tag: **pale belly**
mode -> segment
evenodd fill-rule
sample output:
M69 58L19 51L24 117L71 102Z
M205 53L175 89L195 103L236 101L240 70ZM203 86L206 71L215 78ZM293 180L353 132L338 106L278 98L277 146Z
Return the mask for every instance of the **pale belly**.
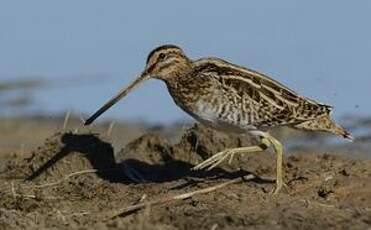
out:
M219 106L215 106L209 103L204 100L200 99L195 104L191 109L183 105L177 104L181 108L199 122L207 126L223 131L227 132L240 133L244 133L257 129L253 125L249 124L247 114L241 114L244 112L236 106L229 106L224 112Z

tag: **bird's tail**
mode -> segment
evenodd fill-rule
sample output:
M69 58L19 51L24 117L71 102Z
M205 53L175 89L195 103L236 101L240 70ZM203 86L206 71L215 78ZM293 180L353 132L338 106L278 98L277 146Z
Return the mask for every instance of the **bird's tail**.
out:
M339 125L331 118L330 114L326 114L326 115L320 117L316 119L305 121L294 126L295 128L307 130L318 131L323 131L332 133L341 136L346 139L353 140L351 133L346 130L346 129Z
M353 137L350 132L349 132L344 128L341 126L337 124L333 121L334 126L332 130L333 133L335 134L343 137L350 140L353 140Z

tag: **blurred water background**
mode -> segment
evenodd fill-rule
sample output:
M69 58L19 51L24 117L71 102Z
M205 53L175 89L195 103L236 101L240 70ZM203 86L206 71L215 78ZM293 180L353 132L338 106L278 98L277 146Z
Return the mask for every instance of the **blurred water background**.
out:
M241 1L139 1L100 1L96 0L74 1L51 1L45 0L23 1L1 1L0 15L0 115L7 116L30 114L40 114L51 116L64 113L69 110L87 115L92 113L114 94L137 76L143 69L148 52L159 44L172 43L181 46L190 57L217 56L238 64L266 73L304 95L335 106L335 117L344 121L356 117L368 117L371 113L370 99L371 73L371 1L365 1ZM164 124L176 121L189 119L172 101L163 83L153 80L146 83L105 114L100 120L111 118L123 120L145 121Z

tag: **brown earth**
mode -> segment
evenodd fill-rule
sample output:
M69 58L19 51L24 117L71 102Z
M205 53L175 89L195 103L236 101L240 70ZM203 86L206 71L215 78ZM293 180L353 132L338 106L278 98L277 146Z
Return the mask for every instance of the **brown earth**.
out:
M198 162L225 148L254 144L257 140L222 134L196 125L185 132L178 143L171 144L158 134L146 134L128 144L122 150L115 152L108 136L88 133L75 133L71 132L57 133L45 141L43 145L27 154L0 154L0 229L193 229L371 229L371 161L352 159L334 154L318 153L306 154L298 152L286 157L284 162L286 187L278 196L270 194L275 182L268 178L275 177L275 157L273 151L245 156L236 156L230 165L226 162L216 169L209 171L190 171L191 167ZM257 175L256 179L233 184L210 193L197 195L187 199L150 206L112 218L112 214L121 209L138 203L152 201L209 187L249 174Z

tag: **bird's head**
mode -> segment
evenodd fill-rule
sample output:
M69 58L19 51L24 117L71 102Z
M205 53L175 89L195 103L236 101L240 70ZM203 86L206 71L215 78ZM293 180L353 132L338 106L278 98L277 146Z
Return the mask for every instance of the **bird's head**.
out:
M166 82L170 81L174 78L183 74L187 71L189 71L192 64L191 60L187 58L181 48L174 45L163 45L151 51L147 58L146 66L145 69L139 77L133 81L130 85L123 89L116 95L112 98L89 118L86 120L84 125L89 125L98 117L130 92L134 88L146 80L153 78L160 79Z
M148 75L151 77L167 81L168 80L181 74L190 69L191 61L187 58L182 49L177 46L173 45L164 45L155 49L150 52L147 58L146 67L143 73L144 75Z

